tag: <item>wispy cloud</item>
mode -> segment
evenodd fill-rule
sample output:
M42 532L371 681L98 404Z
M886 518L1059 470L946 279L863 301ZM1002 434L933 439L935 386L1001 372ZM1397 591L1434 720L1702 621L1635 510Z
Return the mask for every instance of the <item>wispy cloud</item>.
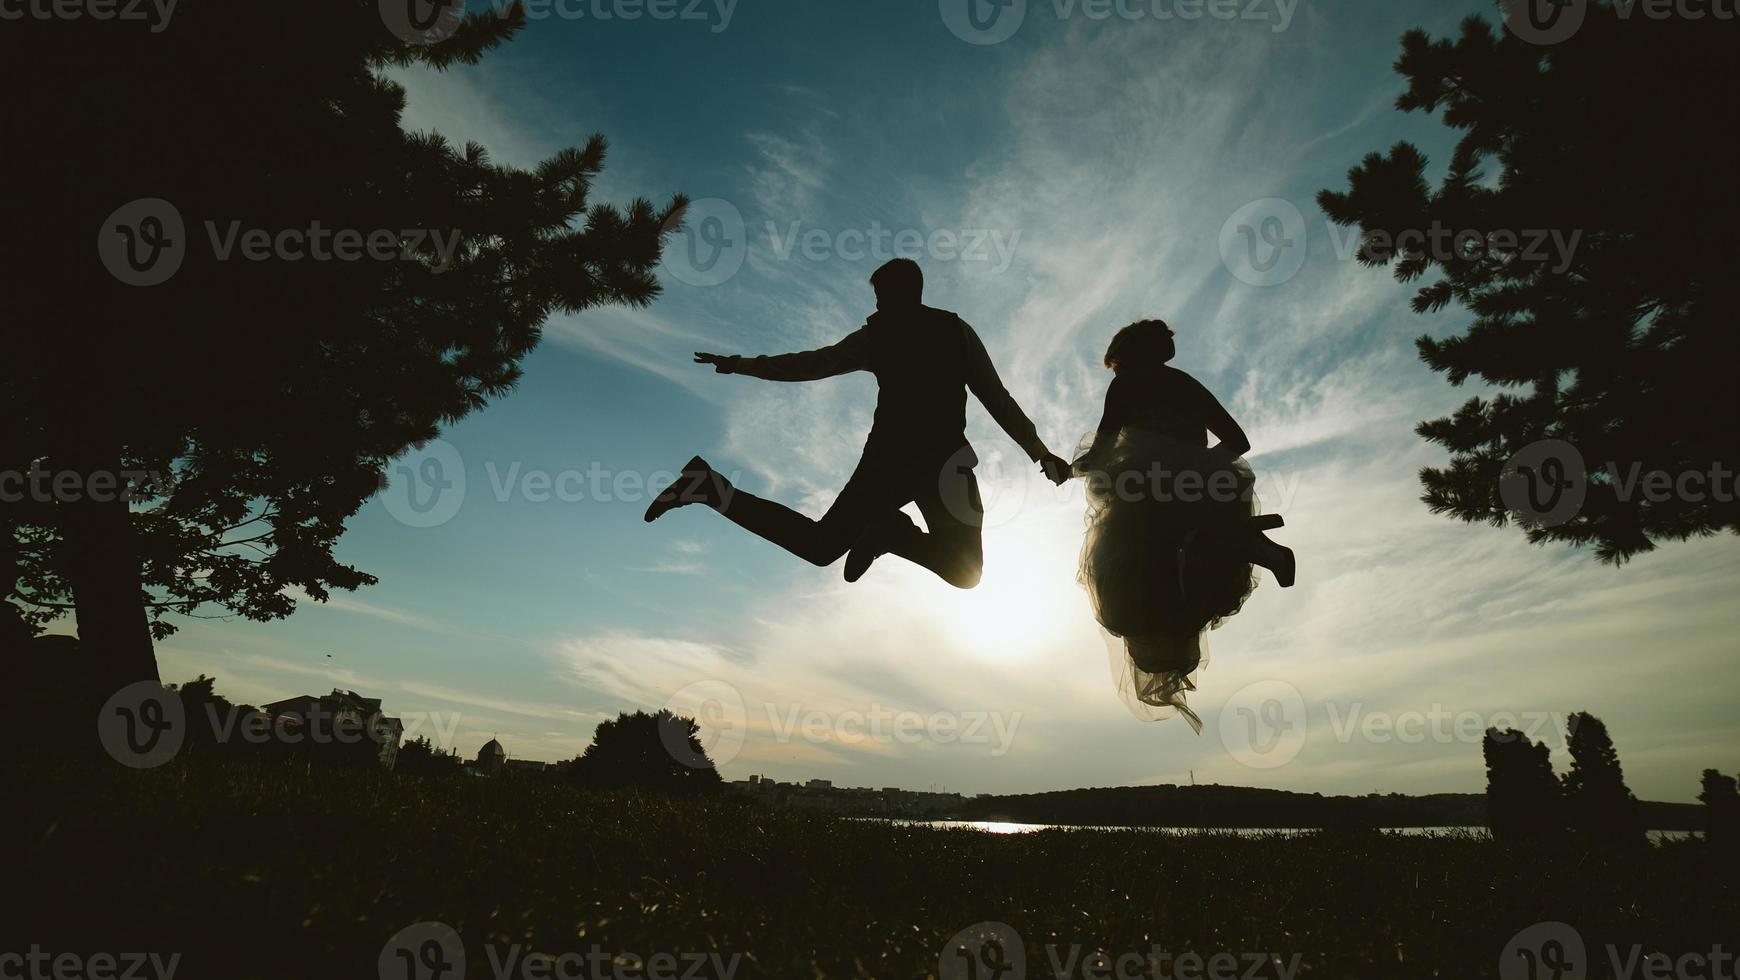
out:
M370 617L423 630L441 630L445 628L439 621L422 615L394 609L360 599L346 593L334 591L323 601L317 600L298 587L285 588L284 593L301 603Z
M544 327L546 337L558 344L615 359L677 385L702 398L719 398L719 388L705 383L709 375L692 364L691 353L709 346L702 335L677 325L649 310L620 307L606 307L588 312L582 316L559 314L551 318Z
M474 692L460 691L438 684L413 681L397 685L400 690L415 696L512 715L558 721L594 724L607 716L599 712L585 711L548 703L518 701L494 697Z
M794 215L801 216L814 213L817 196L826 185L833 157L814 129L808 129L800 135L789 136L768 132L752 133L745 137L757 156L749 169L749 186L759 214L770 220L778 220Z

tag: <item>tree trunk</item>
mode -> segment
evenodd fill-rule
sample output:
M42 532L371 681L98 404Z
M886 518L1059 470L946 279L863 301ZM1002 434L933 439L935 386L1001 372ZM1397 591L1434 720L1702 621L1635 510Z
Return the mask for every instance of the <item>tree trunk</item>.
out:
M119 444L111 442L64 459L65 466L57 468L57 508L69 559L66 566L74 603L82 658L109 683L120 685L142 680L160 681L142 591L141 571L131 524ZM76 489L60 497L59 478L68 471L79 476Z

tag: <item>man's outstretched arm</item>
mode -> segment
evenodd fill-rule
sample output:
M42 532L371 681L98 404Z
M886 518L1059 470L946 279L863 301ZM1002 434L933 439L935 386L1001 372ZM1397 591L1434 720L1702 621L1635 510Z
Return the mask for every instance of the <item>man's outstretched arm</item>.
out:
M1041 464L1048 478L1059 483L1068 477L1069 464L1050 452L1038 435L1035 426L1009 393L1000 378L982 341L971 327L963 322L967 359L968 386L998 424L1028 455L1031 460Z
M789 382L812 381L868 369L868 337L861 328L835 344L815 350L787 354L753 357L696 352L694 362L713 365L719 374L740 374L765 380Z

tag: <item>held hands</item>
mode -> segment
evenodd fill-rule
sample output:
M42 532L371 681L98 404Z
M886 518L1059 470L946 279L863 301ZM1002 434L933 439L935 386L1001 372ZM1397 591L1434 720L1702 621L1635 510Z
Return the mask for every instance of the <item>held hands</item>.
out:
M700 352L694 352L694 363L712 365L718 374L735 374L736 364L740 358L736 355L722 355Z
M1061 486L1071 478L1072 474L1071 464L1052 453L1048 452L1039 460L1039 464L1045 476L1056 485Z

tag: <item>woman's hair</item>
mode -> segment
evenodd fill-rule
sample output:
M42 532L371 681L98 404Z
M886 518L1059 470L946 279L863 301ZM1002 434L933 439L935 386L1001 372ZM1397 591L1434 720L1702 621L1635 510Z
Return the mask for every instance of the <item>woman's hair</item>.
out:
M1163 320L1149 319L1133 323L1119 330L1109 345L1104 358L1105 366L1115 371L1123 367L1157 367L1171 361L1177 355L1173 331Z

